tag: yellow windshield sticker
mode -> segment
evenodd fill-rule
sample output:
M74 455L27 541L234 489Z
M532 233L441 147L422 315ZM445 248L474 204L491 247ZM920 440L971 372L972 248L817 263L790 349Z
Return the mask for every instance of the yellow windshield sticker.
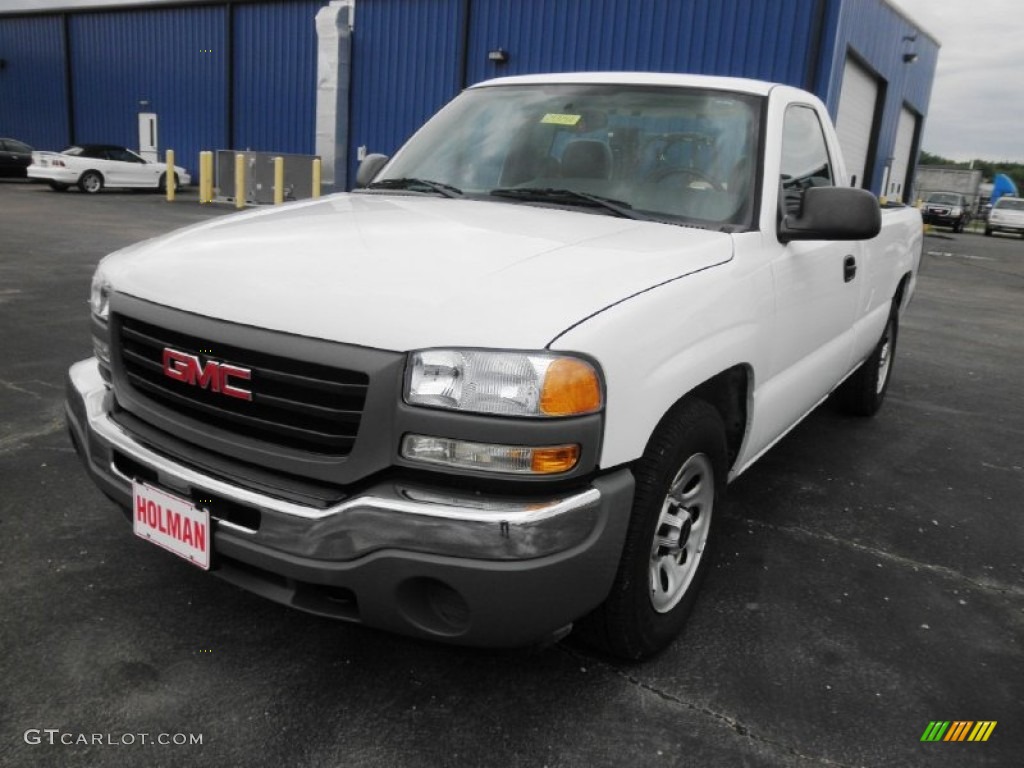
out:
M552 113L546 113L540 123L558 125L575 126L581 119L582 115Z

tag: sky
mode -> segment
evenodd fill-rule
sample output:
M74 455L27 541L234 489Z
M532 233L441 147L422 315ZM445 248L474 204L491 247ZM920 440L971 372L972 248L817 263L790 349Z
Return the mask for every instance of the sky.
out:
M888 0L939 41L941 45L929 112L926 118L922 149L955 160L982 159L996 161L1024 162L1024 13L1024 0ZM118 4L133 0L45 0L14 0L19 7L51 8L103 3ZM7 0L0 0L0 6L7 4Z
M982 159L996 161L1024 162L1024 0L888 0L941 43L935 80L921 147L926 151L955 160Z

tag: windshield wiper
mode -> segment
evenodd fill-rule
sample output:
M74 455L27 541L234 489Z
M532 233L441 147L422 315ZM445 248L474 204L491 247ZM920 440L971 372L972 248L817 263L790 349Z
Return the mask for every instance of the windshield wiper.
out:
M500 188L491 190L489 195L527 201L549 202L567 204L585 204L590 207L598 207L624 218L647 221L651 218L634 210L629 203L601 196L569 189L555 188L527 187L523 188Z
M386 179L370 183L366 189L384 189L417 191L417 189L435 192L449 198L461 197L463 194L462 190L454 186L440 182L423 179L407 177L403 178Z

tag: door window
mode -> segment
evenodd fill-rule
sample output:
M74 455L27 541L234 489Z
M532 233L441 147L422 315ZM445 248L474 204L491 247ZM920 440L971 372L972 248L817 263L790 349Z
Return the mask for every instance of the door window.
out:
M805 189L815 186L834 186L834 176L821 123L815 110L808 106L795 105L788 107L784 120L781 165L781 203L785 214L799 214Z

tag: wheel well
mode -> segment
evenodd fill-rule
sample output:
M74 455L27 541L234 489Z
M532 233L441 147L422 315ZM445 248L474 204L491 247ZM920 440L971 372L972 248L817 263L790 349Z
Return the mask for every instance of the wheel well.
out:
M893 300L893 307L900 311L903 307L903 301L905 292L910 279L910 273L906 273L901 279L897 287Z
M96 174L101 180L105 180L103 173L95 169L87 169L80 174L79 179L80 180L86 175L90 173Z
M746 431L748 418L748 396L750 384L750 371L747 365L737 365L718 374L699 385L681 400L691 397L698 398L705 401L717 410L725 427L728 456L730 467L734 465L741 449Z

